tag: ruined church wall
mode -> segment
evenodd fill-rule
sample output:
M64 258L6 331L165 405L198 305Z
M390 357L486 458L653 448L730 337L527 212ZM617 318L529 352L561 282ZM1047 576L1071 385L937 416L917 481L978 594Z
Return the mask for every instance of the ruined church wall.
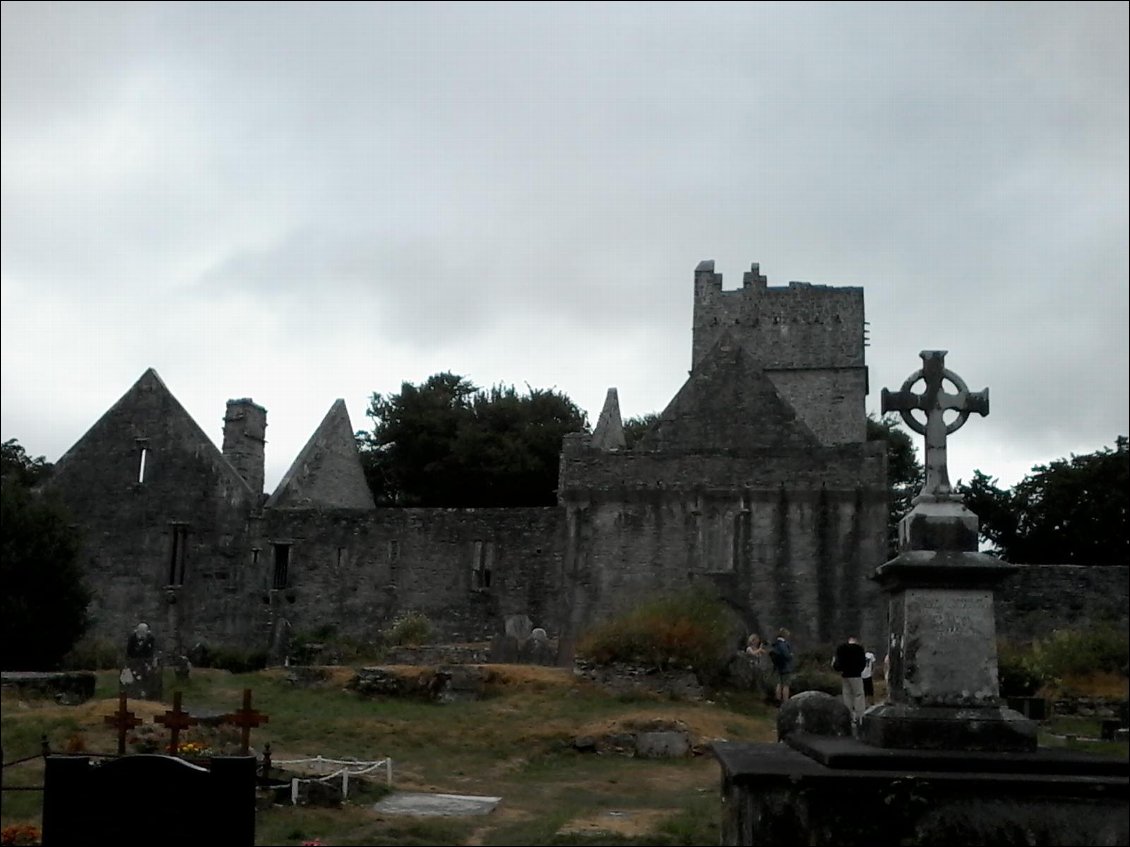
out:
M618 614L654 591L683 588L690 583L710 584L733 607L749 628L766 633L786 625L801 643L825 643L853 632L873 641L884 637L883 606L869 574L882 562L885 549L886 489L876 485L876 475L885 472L885 458L868 449L829 451L844 460L840 465L798 456L791 462L778 457L684 457L659 454L602 454L597 451L571 450L564 499L569 514L566 571L573 596L573 637L580 637L585 627ZM703 462L718 464L700 475L688 475ZM710 488L693 485L695 477L712 479ZM814 475L818 466L824 471L825 485Z
M1083 629L1103 624L1114 624L1125 631L1130 630L1130 566L1032 565L1020 565L1019 570L1005 580L997 590L995 601L999 638L1021 643L1045 637L1056 628Z
M167 392L142 387L111 409L58 464L45 489L61 499L75 519L83 539L81 558L88 585L92 591L90 639L124 646L126 636L140 620L151 624L162 650L175 651L177 637L192 628L240 635L245 614L245 576L241 554L248 544L249 518L253 504L251 492ZM142 446L145 453L144 474L141 465Z
M788 402L823 444L861 443L866 440L866 419L867 371L863 368L767 371L767 375L783 398Z
M697 368L726 333L764 368L782 395L823 444L859 443L865 440L867 373L865 365L866 330L863 289L792 282L785 286L768 286L756 267L744 275L742 288L722 290L722 275L703 268L696 270L693 319L692 368Z
M560 578L563 513L557 508L521 508L517 509L378 509L373 511L271 510L265 515L263 542L268 570L263 573L264 587L274 578L269 572L274 544L287 543L290 549L285 602L279 605L293 632L309 633L329 623L337 634L370 642L399 615L413 611L425 613L446 641L483 641L502 631L506 614L525 614L553 635L560 628L559 593L555 590Z

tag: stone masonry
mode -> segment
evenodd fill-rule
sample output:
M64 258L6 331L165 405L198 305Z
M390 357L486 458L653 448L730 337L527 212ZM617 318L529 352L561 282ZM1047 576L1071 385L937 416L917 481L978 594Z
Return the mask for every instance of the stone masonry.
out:
M882 643L885 611L870 576L885 557L886 458L881 443L866 443L863 290L797 283L770 288L755 264L738 291L724 291L710 261L696 269L691 373L642 444L625 449L616 390L610 390L594 434L571 434L563 443L557 507L503 509L376 509L363 477L346 404L338 399L271 495L262 492L267 412L247 397L227 402L221 452L150 369L61 458L48 485L66 501L85 536L83 559L93 596L94 637L116 643L141 620L150 622L162 652L184 653L197 644L276 652L287 637L333 628L338 635L369 640L405 611L423 611L449 641L486 641L503 631L507 616L524 615L562 644L562 656L592 623L621 611L654 590L705 584L724 598L750 630L765 632L787 625L802 649L858 632L865 643Z

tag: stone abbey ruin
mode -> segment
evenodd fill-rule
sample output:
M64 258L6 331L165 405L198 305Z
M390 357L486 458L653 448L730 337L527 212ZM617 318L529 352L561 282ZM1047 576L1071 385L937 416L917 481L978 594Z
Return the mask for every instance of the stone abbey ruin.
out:
M477 509L377 508L365 481L345 403L337 399L271 495L263 491L267 411L248 398L228 400L220 450L193 420L153 370L148 370L58 462L49 486L62 497L83 531L95 637L118 643L139 621L149 621L164 652L183 653L196 644L278 652L287 635L333 629L335 635L368 641L404 612L424 612L448 642L484 641L502 632L507 615L526 615L567 648L591 625L660 590L704 585L724 599L749 629L764 632L787 625L800 644L824 644L854 632L873 645L886 642L884 609L872 576L886 553L887 491L884 443L866 441L867 372L863 288L799 283L770 287L755 263L738 289L726 290L709 260L695 270L691 373L648 436L633 449L626 449L613 388L593 432L567 435L562 446L556 507ZM1114 601L1125 618L1126 568L1044 568L1031 568L1000 596L1005 630L1021 635L1055 617L1080 619Z

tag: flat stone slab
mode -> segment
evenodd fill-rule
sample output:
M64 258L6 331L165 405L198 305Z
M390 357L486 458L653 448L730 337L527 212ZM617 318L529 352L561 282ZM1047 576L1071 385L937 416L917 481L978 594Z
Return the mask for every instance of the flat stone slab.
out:
M787 744L815 761L832 769L934 772L965 772L1093 777L1125 779L1130 776L1130 762L1116 757L1099 757L1091 754L1058 748L1043 748L1034 752L1003 753L995 752L915 750L876 747L851 738L836 738L799 733L786 738Z
M373 810L378 813L417 816L461 816L486 815L493 811L502 798L485 796L402 792L397 792L386 797L373 806Z

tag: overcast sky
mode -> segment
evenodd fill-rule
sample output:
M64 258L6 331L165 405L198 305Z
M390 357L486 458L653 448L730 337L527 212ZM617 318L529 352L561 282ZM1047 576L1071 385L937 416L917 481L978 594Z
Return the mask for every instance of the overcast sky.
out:
M624 417L663 410L690 367L693 270L710 258L731 289L754 261L774 286L794 280L864 288L869 329L870 411L920 365L919 350L940 348L971 390L991 389L991 415L971 421L950 443L951 479L968 479L977 467L1011 486L1038 464L1104 447L1128 431L1128 3L690 4L4 3L2 7L2 436L54 462L151 366L217 444L227 399L248 396L268 409L267 486L272 489L337 397L345 400L355 429L368 428L368 399L446 369L477 383L557 388L597 420L608 387L617 387Z

